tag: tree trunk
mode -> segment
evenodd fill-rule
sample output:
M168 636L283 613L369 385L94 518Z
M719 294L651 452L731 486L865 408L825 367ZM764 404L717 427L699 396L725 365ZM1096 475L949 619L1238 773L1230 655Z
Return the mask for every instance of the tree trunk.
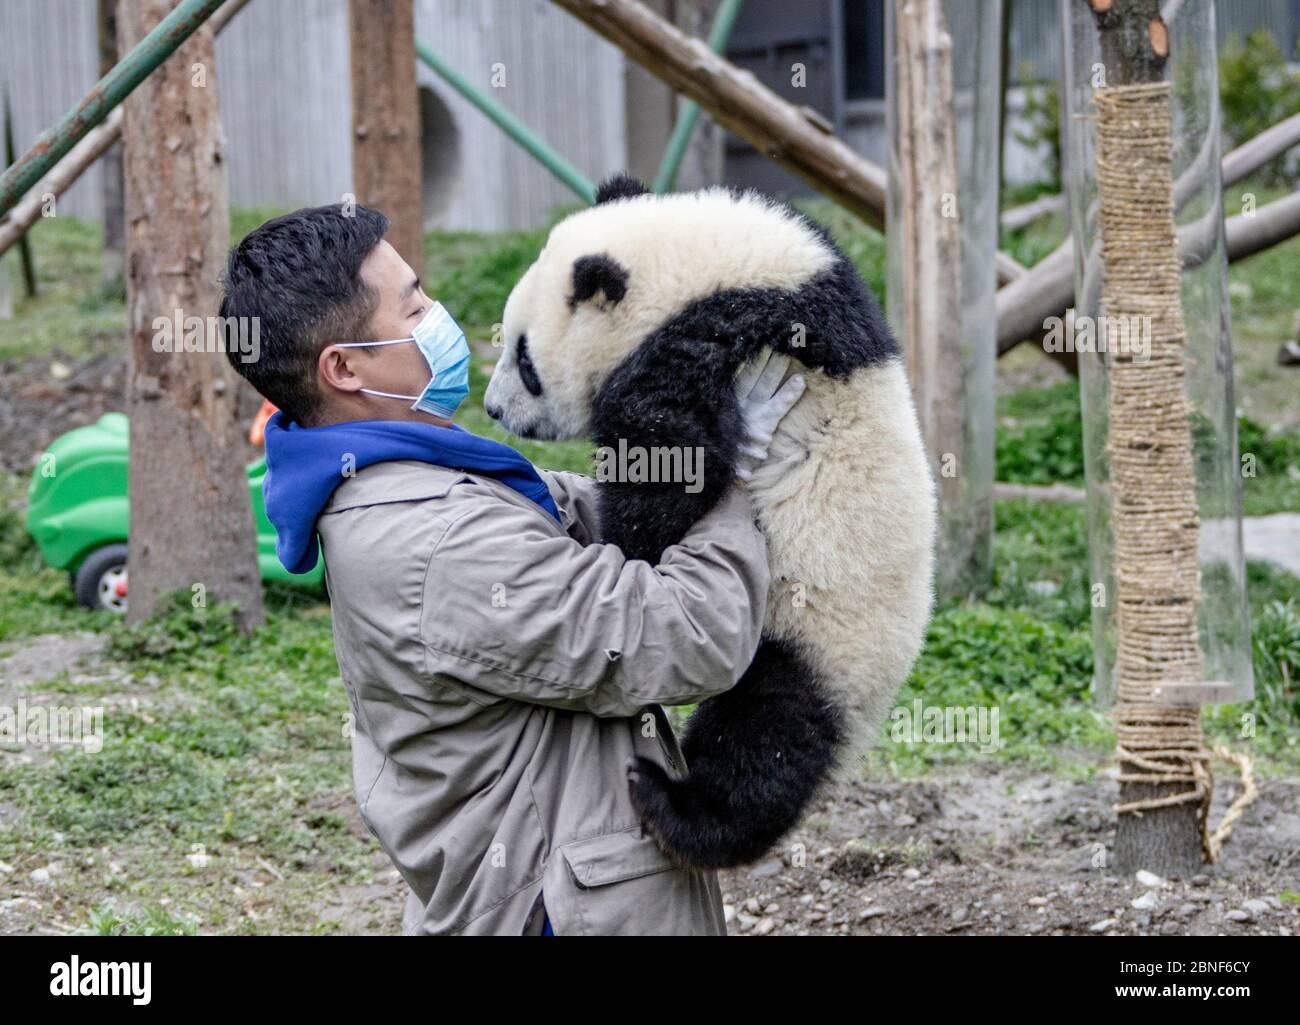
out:
M137 88L125 104L124 160L127 221L127 281L130 348L127 399L130 421L129 621L138 622L154 612L163 596L180 588L197 608L221 601L237 603L236 619L242 630L261 624L264 620L252 515L243 454L243 430L235 411L235 374L223 351L209 351L221 336L209 328L219 309L218 277L231 239L211 26L205 24ZM119 48L125 53L172 9L171 0L119 0ZM177 318L199 318L183 336L165 334Z
M941 523L938 591L942 594L968 593L978 573L976 554L979 517L972 516L964 486L966 444L963 387L964 366L961 221L958 208L945 209L960 192L953 88L952 45L940 0L903 0L893 8L898 155L898 232L902 281L900 336L919 419L940 496Z
M1121 785L1115 856L1120 871L1150 870L1162 876L1187 877L1203 866L1203 817L1208 809L1208 760L1199 760L1204 747L1197 707L1170 707L1162 697L1162 685L1200 683L1205 678L1196 624L1199 603L1198 518L1189 413L1184 386L1186 335L1179 302L1181 263L1175 226L1169 91L1134 93L1125 87L1163 83L1169 41L1157 0L1088 0L1099 31L1106 85L1095 90L1098 105L1097 152L1103 271L1102 313L1109 317L1151 317L1150 362L1117 352L1108 355L1108 437L1114 549L1118 691L1115 710Z
M419 277L423 271L423 228L420 125L416 73L413 0L349 0L350 57L353 113L353 166L354 188L358 201L381 210L392 221L388 239Z
M117 292L122 288L124 269L124 191L122 146L118 143L109 148L102 158L103 178L103 243L101 259L101 284L106 294ZM117 32L117 0L98 0L100 76L106 75L118 61Z

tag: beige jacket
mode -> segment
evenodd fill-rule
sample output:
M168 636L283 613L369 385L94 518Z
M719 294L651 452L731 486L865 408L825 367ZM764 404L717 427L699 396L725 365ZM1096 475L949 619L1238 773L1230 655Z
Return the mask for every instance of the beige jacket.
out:
M656 565L626 560L617 548L597 543L593 481L579 475L542 472L562 514L561 524L530 500L496 481L409 460L371 465L339 486L318 521L331 600L337 658L354 716L354 787L362 816L409 885L405 933L519 934L540 929L540 893L556 934L724 934L720 894L714 873L677 870L642 832L628 795L625 769L635 754L650 757L680 775L682 755L660 706L697 702L732 687L757 650L769 580L765 546L743 489L735 489Z

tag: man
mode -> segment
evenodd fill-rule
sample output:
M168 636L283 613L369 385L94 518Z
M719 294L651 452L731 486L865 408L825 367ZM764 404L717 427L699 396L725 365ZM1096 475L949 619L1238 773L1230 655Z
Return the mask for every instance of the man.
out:
M628 794L627 767L639 755L680 774L687 768L660 705L696 702L734 686L757 650L769 582L765 547L743 487L738 485L655 565L625 559L617 548L596 543L595 489L587 476L538 471L511 447L464 432L449 420L467 392L468 343L449 315L427 297L409 267L383 238L389 221L374 209L322 207L271 220L250 234L229 254L222 317L259 317L261 358L235 366L279 411L266 426L266 505L285 566L301 572L315 564L318 536L331 600L337 657L355 721L353 760L355 793L363 817L410 887L404 932L482 934L725 933L715 874L677 869L642 832ZM775 358L764 373L750 376L741 396L755 461L763 459L777 423L803 390L798 376L777 391L783 365Z

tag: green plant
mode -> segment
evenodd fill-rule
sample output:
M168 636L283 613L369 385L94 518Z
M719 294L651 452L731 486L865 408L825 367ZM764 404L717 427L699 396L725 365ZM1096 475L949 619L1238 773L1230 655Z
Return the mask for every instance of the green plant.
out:
M928 707L984 707L998 710L1002 751L1005 757L1035 759L1050 755L1047 749L1056 743L1097 749L1106 743L1110 731L1094 710L1088 693L1093 669L1091 641L1087 630L1066 627L1020 611L977 605L942 610L931 622L924 647L909 678L893 705L906 710L918 698ZM927 760L942 760L971 755L960 745L893 744ZM889 738L890 725L887 719L883 732Z
M1051 191L1059 192L1062 186L1061 171L1062 166L1061 153L1060 112L1058 83L1054 81L1026 85L1023 115L1026 128L1014 130L1016 140L1034 152L1042 155L1046 163ZM1028 77L1027 68L1021 79Z
M883 234L865 223L836 203L824 198L811 198L795 201L796 208L828 231L884 305L886 296L886 246Z
M1300 74L1291 71L1279 46L1268 29L1258 28L1243 39L1235 34L1229 37L1219 57L1219 85L1223 132L1232 145L1239 145L1288 117L1300 112ZM1285 155L1277 158L1261 170L1261 176L1272 182L1287 181Z
M1265 606L1252 631L1257 698L1265 707L1289 716L1293 723L1300 723L1300 606L1290 601L1285 603L1276 601Z
M1032 484L1081 483L1084 475L1082 431L1077 381L1069 380L1045 389L1028 389L1001 399L995 446L995 475L997 480Z
M193 607L190 592L178 591L160 604L158 612L148 620L130 627L114 622L108 650L110 657L120 661L160 665L193 667L208 660L215 649L227 647L239 638L232 606L222 603L215 604L211 609Z
M1238 451L1241 462L1243 509L1246 515L1264 515L1281 511L1293 511L1300 508L1300 436L1294 432L1273 432L1248 417L1238 416Z
M197 924L193 919L176 915L164 908L151 906L140 912L121 912L112 901L106 901L89 912L87 924L73 931L73 935L108 936L188 936L197 934Z

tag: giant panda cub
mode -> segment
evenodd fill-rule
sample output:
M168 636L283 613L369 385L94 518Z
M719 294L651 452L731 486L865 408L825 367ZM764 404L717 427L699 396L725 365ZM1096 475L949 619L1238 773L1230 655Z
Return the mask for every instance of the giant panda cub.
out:
M931 608L936 499L904 368L876 301L850 262L818 225L759 194L722 189L658 196L630 177L618 176L601 185L596 205L561 221L508 299L503 322L505 349L485 394L488 412L514 434L535 439L593 438L599 447L696 448L704 455L702 484L608 482L599 484L600 540L618 545L628 557L656 562L730 488L742 426L733 379L766 346L788 355L807 380L806 392L780 425L767 460L748 484L759 525L767 538L772 579L761 647L736 687L697 706L682 740L688 774L676 779L645 758L628 771L631 796L645 827L674 862L697 868L730 867L759 859L796 823L821 786L861 756L918 653Z

